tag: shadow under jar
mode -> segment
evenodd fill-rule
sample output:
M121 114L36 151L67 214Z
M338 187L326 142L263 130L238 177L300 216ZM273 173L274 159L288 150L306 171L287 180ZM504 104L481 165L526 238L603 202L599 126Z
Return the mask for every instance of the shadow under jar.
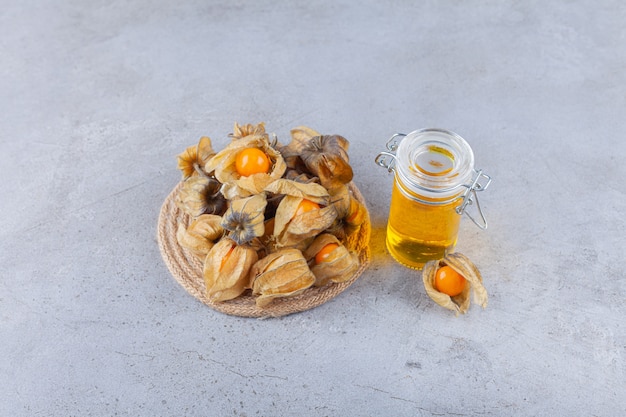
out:
M394 134L387 143L388 152L381 152L376 158L377 164L395 173L386 236L386 244L390 253L396 261L410 268L421 269L426 262L442 258L454 250L457 240L461 215L466 213L478 227L486 230L487 224L475 193L486 189L492 179L480 170L474 170L474 154L468 143L460 136L455 133L441 129L422 129L407 134ZM480 223L466 212L467 205L476 204L480 218Z

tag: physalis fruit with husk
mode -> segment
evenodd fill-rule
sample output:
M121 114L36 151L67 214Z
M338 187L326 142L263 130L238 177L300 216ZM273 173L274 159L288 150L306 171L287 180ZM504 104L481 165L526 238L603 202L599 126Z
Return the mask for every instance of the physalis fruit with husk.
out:
M340 185L349 183L353 177L353 171L349 163L348 151L349 143L344 137L337 135L322 135L315 131L309 128L301 126L291 130L292 142L282 149L282 151L286 158L293 159L299 157L309 171L320 179L320 183L325 187L330 190Z
M250 270L253 264L257 263L258 257L256 250L248 246L238 244L230 238L224 238L216 243L208 253L204 263L203 273L206 289L206 294L209 299L216 302L224 301L233 299L241 295L246 289L250 287Z
M204 174L188 177L183 183L183 185L176 199L177 206L184 212L194 218L206 214L213 214L220 215L226 210L226 201L220 191L221 185L217 180Z
M335 208L337 212L337 217L333 224L326 230L330 233L334 235L339 239L343 241L348 248L353 249L358 242L354 240L358 237L358 232L361 226L367 220L367 210L364 205L359 202L352 194L347 185L342 185L330 191L330 195L331 203Z
M285 179L281 179L267 186L265 191L275 194L285 195L276 210L274 232L277 247L300 247L307 246L307 240L316 236L332 225L337 216L336 208L330 204L330 197L327 190L318 183L302 183Z
M359 227L367 218L367 210L352 194L348 186L353 177L347 153L349 143L343 136L322 134L303 125L292 129L290 143L282 146L275 137L271 142L264 124L235 124L230 143L219 152L215 152L208 137L202 137L196 146L190 147L178 156L178 166L183 176L183 183L176 198L177 206L190 217L189 226L179 225L177 235L179 245L203 261L203 273L207 298L214 302L230 300L247 292L253 295L259 307L264 307L277 298L294 296L313 286L322 286L348 281L360 267L359 257L352 251L356 248Z
M217 215L207 214L203 214L193 220L187 228L181 224L178 225L177 236L177 240L180 245L189 250L197 257L203 260L216 241L220 239L224 233L224 229L221 225L222 217Z
M265 194L261 193L252 196L231 201L229 206L222 219L221 226L230 233L227 235L239 245L250 242L255 238L263 236L265 230L264 217L264 213L267 202Z
M209 172L214 171L215 178L223 185L221 191L224 196L228 199L242 198L261 193L267 185L283 176L286 170L286 164L280 152L273 148L270 144L267 136L253 134L234 140L209 160L205 166L205 171ZM249 175L241 175L237 170L237 158L239 154L251 148L257 149L268 157L270 164L269 172L260 172Z
M358 257L355 253L351 252L333 235L327 233L323 233L316 237L304 254L316 279L315 286L322 286L326 285L330 282L338 283L348 281L359 267L359 262Z
M212 147L211 138L204 136L199 141L198 145L189 147L182 153L178 157L178 167L181 171L183 176L183 180L195 175L197 175L203 170L205 165L215 154Z
M262 307L267 305L276 298L289 297L300 294L315 283L315 277L309 267L305 258L300 250L293 248L284 248L270 254L257 262L252 266L251 273L252 290L254 295L258 296L256 299L257 306Z
M471 261L468 257L460 253L452 253L445 256L443 259L430 261L425 264L422 271L422 276L425 289L428 295L439 305L453 311L457 314L467 312L470 306L470 293L473 293L474 302L486 309L488 301L488 294L482 282L482 277L478 269ZM446 266L450 268L466 280L464 287L458 295L451 296L438 290L436 282L436 278L438 270Z

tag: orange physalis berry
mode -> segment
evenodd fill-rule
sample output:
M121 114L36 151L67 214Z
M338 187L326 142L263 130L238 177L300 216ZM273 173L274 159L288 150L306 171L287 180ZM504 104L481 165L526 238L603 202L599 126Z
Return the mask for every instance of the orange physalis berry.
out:
M358 210L357 212L356 210L355 212L346 218L346 222L354 222L359 214Z
M220 266L220 271L222 270L226 262L227 261L234 250L236 245L232 245L224 257L222 258Z
M259 173L268 173L271 165L269 157L261 150L257 148L246 148L239 152L236 158L235 167L238 173L242 176L248 176Z
M300 202L300 203L293 217L297 217L297 216L302 214L316 209L320 209L320 205L310 200L304 199Z
M435 278L435 288L440 292L448 295L452 297L460 294L465 289L466 283L466 279L449 266L442 266L437 272Z
M315 259L316 264L319 264L326 261L332 251L339 247L339 245L335 243L330 243L328 244L327 244L316 254Z

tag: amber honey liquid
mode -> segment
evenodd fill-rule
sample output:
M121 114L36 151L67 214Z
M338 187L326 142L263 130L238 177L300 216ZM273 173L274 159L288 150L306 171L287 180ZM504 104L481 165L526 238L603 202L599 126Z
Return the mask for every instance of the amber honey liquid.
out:
M442 258L453 249L456 244L461 216L454 211L460 204L460 198L455 198L449 203L434 205L416 201L408 197L400 190L396 179L393 186L387 232L386 245L392 256L400 263L411 268L421 269L427 261Z

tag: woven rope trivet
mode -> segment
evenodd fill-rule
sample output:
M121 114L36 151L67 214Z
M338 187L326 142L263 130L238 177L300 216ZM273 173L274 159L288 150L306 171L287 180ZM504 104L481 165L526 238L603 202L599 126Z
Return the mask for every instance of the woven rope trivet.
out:
M322 287L312 287L296 297L274 299L271 304L263 308L256 307L255 299L249 291L236 299L222 302L213 302L205 296L205 285L202 273L202 263L190 252L180 246L177 241L176 234L179 222L188 227L191 220L189 216L182 212L175 203L175 198L182 185L182 181L173 190L166 199L161 208L158 223L158 241L162 256L169 270L175 279L193 296L213 309L226 314L245 317L277 317L307 310L318 306L334 298L354 283L370 263L370 255L369 244L371 229L369 214L358 232L351 237L351 242L359 256L360 267L347 282L332 284ZM350 182L349 187L355 198L365 206L365 200L356 186Z

